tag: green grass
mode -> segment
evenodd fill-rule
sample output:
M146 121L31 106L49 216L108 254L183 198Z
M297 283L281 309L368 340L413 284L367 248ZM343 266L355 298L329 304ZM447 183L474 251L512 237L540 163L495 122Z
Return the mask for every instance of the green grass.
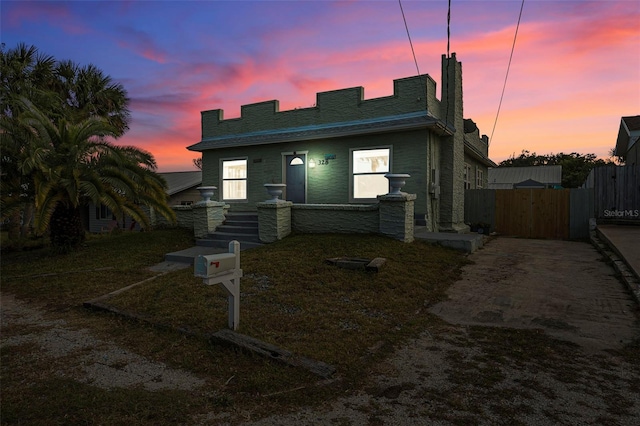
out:
M408 244L376 236L315 235L293 236L273 244L243 252L239 332L269 342L285 350L334 365L339 380L329 385L314 386L320 379L310 373L227 348L215 346L199 336L227 327L227 300L220 286L207 286L194 276L191 268L160 276L106 301L115 308L145 318L148 322L131 321L116 315L87 311L81 303L155 276L145 268L163 260L163 254L193 245L191 233L177 230L159 230L153 232L100 236L89 239L80 251L58 256L45 249L4 254L2 261L3 292L48 309L51 315L64 319L71 327L86 328L99 339L111 341L133 352L190 372L207 379L207 385L196 392L146 392L139 390L107 391L45 373L48 364L32 357L33 348L10 347L2 350L2 372L3 392L2 416L7 425L23 419L31 424L46 424L51 418L48 413L59 413L66 399L68 421L83 423L95 416L104 416L104 424L154 424L154 414L169 419L222 410L250 410L256 415L319 402L362 385L371 366L388 355L395 345L441 322L427 312L427 307L445 297L445 289L456 280L467 258L457 252L419 242ZM324 259L341 256L388 259L378 273L342 269L326 264ZM179 328L193 331L192 337L172 330ZM4 334L20 334L19 327L10 327ZM147 409L162 404L162 412ZM168 327L155 327L148 324L160 324Z
M241 281L240 332L284 348L295 353L336 365L345 372L360 373L357 360L380 340L391 345L409 336L413 336L433 321L433 317L425 313L425 307L443 298L445 289L456 279L464 259L460 254L418 242L407 244L375 236L348 237L333 235L294 236L275 244L244 252L241 259L244 277ZM118 309L132 312L154 321L204 334L227 327L227 302L225 292L218 286L205 286L189 269L165 276L121 294L107 302ZM372 258L384 256L387 260L379 273L342 269L325 263L325 259L340 256Z

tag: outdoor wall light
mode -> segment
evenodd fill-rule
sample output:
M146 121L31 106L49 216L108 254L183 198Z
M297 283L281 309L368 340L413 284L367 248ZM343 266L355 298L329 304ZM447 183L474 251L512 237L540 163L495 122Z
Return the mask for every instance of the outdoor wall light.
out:
M315 168L316 166L316 164L314 160L312 159L310 159L308 163L308 167L311 168Z

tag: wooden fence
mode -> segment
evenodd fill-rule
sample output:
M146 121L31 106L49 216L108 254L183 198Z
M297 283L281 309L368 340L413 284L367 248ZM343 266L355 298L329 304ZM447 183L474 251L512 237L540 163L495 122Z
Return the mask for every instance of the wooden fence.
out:
M465 190L465 221L472 225L476 224L489 225L491 230L506 235L530 238L561 239L574 239L587 238L589 234L589 218L593 217L593 191L588 189L526 189L492 190Z
M640 222L640 166L623 166L607 165L594 168L589 175L585 184L586 188L594 188L595 206L594 216L599 222L612 221L625 221Z

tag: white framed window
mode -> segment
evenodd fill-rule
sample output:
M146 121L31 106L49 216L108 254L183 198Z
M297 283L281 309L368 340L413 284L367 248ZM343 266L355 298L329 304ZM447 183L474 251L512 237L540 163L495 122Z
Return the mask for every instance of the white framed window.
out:
M472 169L470 165L466 163L464 165L464 189L471 189L472 177Z
M109 220L113 219L113 212L106 206L102 204L98 205L100 206L96 206L96 214L95 218L98 220Z
M384 175L390 171L391 165L391 147L380 147L376 148L351 149L350 165L352 177L352 201L375 200L378 195L382 195L388 193L389 189L389 184Z
M483 188L483 181L484 175L483 170L482 170L478 168L476 171L476 188Z
M221 160L222 182L222 199L226 201L245 201L247 198L247 161L246 157L241 159L237 159Z

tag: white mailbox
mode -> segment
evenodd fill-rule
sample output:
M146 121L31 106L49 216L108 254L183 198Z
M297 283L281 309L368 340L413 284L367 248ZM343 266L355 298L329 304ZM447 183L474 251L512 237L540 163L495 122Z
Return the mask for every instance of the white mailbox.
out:
M210 255L200 255L194 261L194 275L199 278L203 278L203 284L210 285L220 284L222 288L226 291L228 298L229 311L228 320L229 328L236 330L239 324L240 281L244 273L240 267L240 243L234 240L229 243L229 253Z
M214 277L232 270L236 268L236 253L222 253L224 254L206 255L199 255L196 259L194 265L194 276L201 278L207 278Z

